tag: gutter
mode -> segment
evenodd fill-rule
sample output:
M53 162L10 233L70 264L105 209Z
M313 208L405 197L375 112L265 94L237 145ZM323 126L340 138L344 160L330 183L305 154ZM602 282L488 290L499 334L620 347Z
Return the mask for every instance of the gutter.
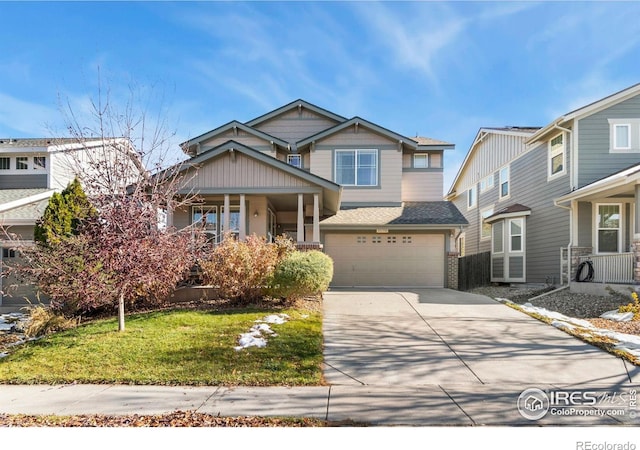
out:
M571 257L571 253L573 233L573 207L569 206L560 205L555 198L554 201L554 206L565 209L570 212L569 221L570 240L567 246L567 284L568 286L571 280L570 276L572 272ZM562 266L560 269L560 279L562 282Z

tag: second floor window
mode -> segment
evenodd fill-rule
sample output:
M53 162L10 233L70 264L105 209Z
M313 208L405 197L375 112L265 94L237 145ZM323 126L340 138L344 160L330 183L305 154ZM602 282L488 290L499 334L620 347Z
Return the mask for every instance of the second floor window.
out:
M428 160L428 154L415 154L414 157L414 168L427 168L429 167Z
M8 157L0 157L0 170L10 170L10 158Z
M32 167L36 170L42 170L46 169L46 157L44 156L37 156L33 158L34 166Z
M298 168L302 168L302 156L298 154L289 154L291 155L287 155L287 163L291 165Z
M468 191L467 205L468 209L475 208L475 207L477 203L477 194L476 187L472 186Z
M508 197L510 192L509 179L509 168L508 166L501 169L499 173L500 183L500 199Z
M549 177L553 177L565 173L565 156L564 135L560 134L552 139L551 140L549 146Z
M346 186L378 186L378 154L377 150L335 150L335 181L339 184Z

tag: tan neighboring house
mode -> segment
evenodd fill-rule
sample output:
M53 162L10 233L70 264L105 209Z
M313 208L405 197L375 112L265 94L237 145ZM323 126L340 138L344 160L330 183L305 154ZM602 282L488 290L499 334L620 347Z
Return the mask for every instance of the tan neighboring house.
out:
M77 171L78 163L91 161L104 154L104 141L100 139L90 140L80 145L75 138L64 139L30 138L18 139L0 138L0 225L3 231L0 237L0 267L15 264L19 256L16 246L33 244L34 226L44 211L52 194L61 191L78 175ZM1 283L0 306L12 303L24 303L26 297L31 302L37 299L36 291L32 285L27 285L12 276L2 276ZM6 232L19 237L18 242L7 239ZM109 139L113 143L127 144L124 139Z
M297 100L247 122L232 121L182 144L183 151L191 157L181 168L188 180L183 193L197 193L202 200L202 204L169 213L169 222L180 228L203 222L212 240L219 241L227 231L242 239L253 233L272 239L278 235L289 235L303 248L321 248L334 260L334 276L332 286L456 287L457 283L457 261L455 238L467 222L452 202L442 201L444 151L455 148L453 144L429 138L405 136L358 117L346 118L302 100Z

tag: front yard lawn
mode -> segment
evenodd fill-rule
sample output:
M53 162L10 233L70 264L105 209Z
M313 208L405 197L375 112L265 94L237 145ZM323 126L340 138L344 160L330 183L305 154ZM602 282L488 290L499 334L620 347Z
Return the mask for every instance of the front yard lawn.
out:
M319 312L296 309L276 311L287 314L291 318L283 324L270 326L277 336L269 336L266 348L251 347L236 351L240 334L247 333L257 320L275 312L271 310L202 311L184 310L163 311L128 316L124 333L117 332L117 319L100 320L26 344L0 360L0 383L109 383L199 385L322 385L322 333L321 316Z

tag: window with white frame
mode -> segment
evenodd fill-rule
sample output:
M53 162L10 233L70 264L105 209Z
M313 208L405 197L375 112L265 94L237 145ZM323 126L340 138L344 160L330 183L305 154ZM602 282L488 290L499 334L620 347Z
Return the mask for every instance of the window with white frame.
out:
M240 206L230 206L229 211L229 229L227 230L224 229L225 220L225 216L226 212L224 207L221 208L221 212L220 217L222 234L223 233L229 232L233 234L239 234L240 230Z
M597 204L596 227L596 243L597 253L618 253L621 249L621 240L622 234L621 226L622 222L621 217L621 204Z
M11 166L10 161L11 161L10 157L0 157L0 170L10 170Z
M501 199L508 197L510 193L510 185L509 187L510 182L509 177L510 179L510 174L509 165L500 170L499 175L499 185L500 191L499 195Z
M413 159L414 163L413 167L416 168L427 168L429 167L428 154L424 153L417 153L419 154L414 154L414 158Z
M36 170L45 170L46 168L46 157L44 156L37 156L33 157L33 169Z
M214 237L217 235L218 225L217 206L201 205L192 207L192 224L199 224L204 228L204 232Z
M523 225L524 219L520 218L515 219L509 219L509 244L510 252L523 252Z
M630 124L613 124L613 148L617 150L627 150L631 148L631 128Z
M493 207L482 210L481 215L482 222L481 225L481 240L491 239L491 224L485 222L485 219L491 216L494 212Z
M492 172L492 174L484 178L480 181L480 191L481 193L486 191L494 187L494 175Z
M28 168L28 157L16 157L16 170L27 170Z
M475 208L477 203L477 193L476 186L473 186L468 189L467 194L467 208L470 209Z
M562 175L566 173L565 154L564 134L562 133L549 140L549 162L548 167L549 169L548 174L549 178Z
M503 233L504 221L500 221L492 223L492 252L497 254L499 253L503 253Z
M302 156L299 154L291 154L287 155L287 160L288 164L298 168L302 168Z
M361 150L335 150L335 181L344 186L378 186L378 150Z

